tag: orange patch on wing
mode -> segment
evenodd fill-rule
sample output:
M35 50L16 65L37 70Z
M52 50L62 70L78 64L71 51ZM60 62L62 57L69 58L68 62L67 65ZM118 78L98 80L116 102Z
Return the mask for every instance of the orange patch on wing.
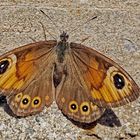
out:
M22 63L24 62L20 63L19 62L17 69L18 69L17 72L19 78L21 78L25 77L30 74L31 76L32 74L34 71L33 67L34 69L33 62L28 62Z
M17 69L15 64L11 66L12 67L8 69L5 73L0 76L0 88L5 89L20 89L24 84L25 83L23 79L21 79L25 77L24 76L27 78L28 78L32 75L33 69L33 65L31 62L26 65L22 65L25 67L19 67L19 69ZM18 72L18 76L17 74Z
M13 89L19 89L24 85L24 81L22 80L17 81L13 86Z
M90 62L89 65L96 70L98 70L99 66L99 64L96 60L95 58L91 59L90 58Z
M91 94L93 98L98 100L102 100L108 103L113 103L117 102L121 100L127 96L129 96L131 93L131 89L128 88L128 85L131 83L122 75L124 77L125 81L125 85L123 89L117 89L114 84L113 77L116 74L118 74L118 72L116 68L115 67L111 67L107 72L107 74L105 78L102 83L102 85L99 89L99 91L94 88L92 89Z
M45 97L46 102L47 101L51 98L47 95L46 97Z
M84 74L84 78L89 88L91 87L91 85L97 89L101 86L102 82L103 82L105 73L101 72L102 71L97 71L93 69L89 68L89 70Z
M8 89L12 87L15 82L17 81L17 77L14 76L16 75L13 75L10 77L9 78L2 86L4 89Z
M107 102L113 102L114 98L113 100L113 96L112 98L110 91L109 93L108 90L104 85L99 89L100 91L100 93L103 98L103 100L105 100Z
M8 82L8 80L12 75L16 73L16 70L15 65L13 66L7 71L3 74L2 75L0 78L0 86L3 85L7 80Z
M102 98L101 93L97 90L94 88L91 90L91 94L94 99L101 100Z
M33 52L31 53L27 53L25 56L25 60L23 61L30 61L34 59L35 54Z

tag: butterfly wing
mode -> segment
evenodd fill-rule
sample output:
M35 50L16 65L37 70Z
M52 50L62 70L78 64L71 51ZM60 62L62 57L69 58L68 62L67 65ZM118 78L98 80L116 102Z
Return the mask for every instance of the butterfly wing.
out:
M17 49L11 51L7 53L0 57L0 89L1 95L2 95L6 96L7 100L8 103L14 114L18 116L26 116L32 114L34 114L42 110L45 105L45 103L48 107L52 102L53 100L52 81L53 65L55 58L54 46L56 46L56 41L46 41L42 42L34 43L27 45L23 46Z
M66 73L62 77L61 83L57 86L56 91L56 102L60 110L68 117L76 121L85 123L89 123L93 122L99 118L100 118L103 113L105 109L99 107L92 102L92 100L90 100L88 93L84 87L83 88L83 83L78 75L78 72L76 68L73 64L73 63L72 59L70 55L66 55L65 60L66 66L65 64L65 69Z
M86 90L87 88L88 96L90 96L91 101L95 103L101 107L115 107L123 105L132 101L133 101L139 97L140 90L136 83L134 81L129 75L129 74L124 71L120 66L110 59L106 57L98 52L90 48L84 46L80 44L72 43L71 44L72 56L74 63L73 63L79 73L79 77L83 77L79 80L82 80L84 84L83 85Z

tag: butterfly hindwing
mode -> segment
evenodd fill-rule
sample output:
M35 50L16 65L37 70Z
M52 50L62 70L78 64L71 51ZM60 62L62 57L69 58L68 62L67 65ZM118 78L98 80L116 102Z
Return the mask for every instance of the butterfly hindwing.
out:
M80 44L72 43L70 45L71 47L73 59L75 66L79 72L80 78L81 76L84 82L84 83L88 89L88 95L92 101L102 107L116 107L122 105L123 105L136 99L139 95L139 89L137 85L131 77L117 64L115 62L96 51L90 48L84 46Z
M100 118L103 113L105 109L100 107L99 107L93 103L90 99L87 91L82 84L83 84L81 80L79 79L77 71L74 66L72 61L71 60L70 55L68 55L65 57L66 65L66 72L65 76L62 77L62 80L58 87L56 89L56 102L58 106L66 116L76 121L86 123L90 123Z
M10 52L3 55L0 59L1 68L0 69L0 88L1 94L6 96L7 97L7 101L10 107L14 113L18 116L26 116L41 111L45 105L49 106L52 102L53 100L52 81L53 65L55 57L55 54L53 49L56 44L56 41L48 41L50 42L44 41L46 42L33 43L14 50Z

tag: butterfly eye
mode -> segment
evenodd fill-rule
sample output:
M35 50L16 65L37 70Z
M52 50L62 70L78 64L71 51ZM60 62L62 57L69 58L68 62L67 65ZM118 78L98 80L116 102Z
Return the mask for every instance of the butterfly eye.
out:
M76 113L78 110L78 105L76 101L71 101L69 104L69 108L71 112Z
M60 35L60 39L64 41L67 41L69 37L69 35L68 35L64 32Z
M29 106L30 102L31 99L29 95L24 95L22 98L21 102L20 103L20 107L24 109L25 109Z
M32 107L34 108L39 107L39 106L41 103L41 98L39 97L34 97L34 99L32 101Z
M9 65L9 61L7 60L3 60L5 61L1 61L0 64L0 74L3 74L7 69Z
M125 85L125 82L124 77L119 74L115 74L113 77L115 87L118 89L122 89Z

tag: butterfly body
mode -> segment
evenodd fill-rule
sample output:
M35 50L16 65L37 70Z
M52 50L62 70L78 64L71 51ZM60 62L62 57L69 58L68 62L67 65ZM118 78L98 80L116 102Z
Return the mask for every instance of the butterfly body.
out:
M0 57L0 87L1 95L6 96L7 101L10 107L14 114L18 116L26 116L40 112L45 106L49 107L53 101L55 101L64 114L70 118L76 121L87 123L93 122L101 116L106 108L115 107L123 105L132 101L138 98L139 94L139 88L132 78L117 64L115 62L96 51L83 45L75 43L68 43L68 36L64 31L60 36L60 41L58 42L53 40L34 43L23 46L17 49L11 51L5 54Z

